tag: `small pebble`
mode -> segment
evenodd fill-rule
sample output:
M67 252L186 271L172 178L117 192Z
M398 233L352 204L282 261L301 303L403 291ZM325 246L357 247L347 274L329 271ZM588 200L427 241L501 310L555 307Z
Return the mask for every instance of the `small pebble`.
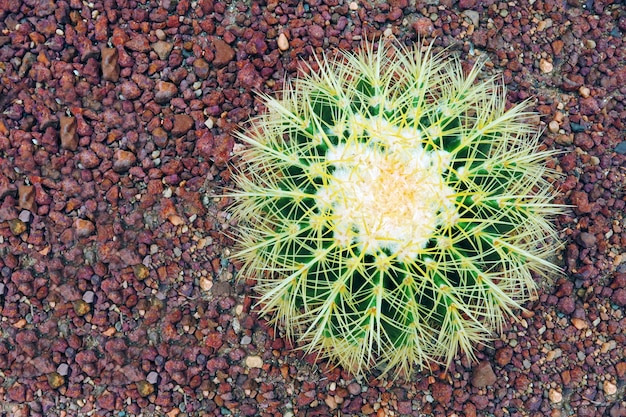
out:
M245 362L246 366L250 368L262 368L263 364L263 359L259 356L250 356L246 357Z
M278 48L282 51L285 51L289 49L289 42L286 35L283 33L281 33L278 38L277 40L277 44Z
M550 389L549 392L549 398L552 403L557 404L561 402L562 400L562 394L558 391L554 389Z
M361 387L358 383L354 382L353 382L349 384L347 388L349 393L354 396L355 396L361 393Z
M572 324L576 329L581 330L588 328L588 324L585 320L577 318L572 318L571 320Z
M591 92L589 88L584 86L581 86L578 91L581 96L581 97L586 98L590 97L590 94Z
M560 127L558 122L554 120L552 120L548 125L548 130L552 133L556 133L558 132Z
M542 58L540 61L539 66L540 70L545 74L551 73L553 70L553 64L545 59Z
M603 390L606 395L612 395L616 394L617 390L617 386L611 382L609 381L604 381L603 386Z
M8 221L9 228L11 231L13 235L18 236L23 233L27 230L27 227L25 223L21 220L17 218L16 219L12 219Z

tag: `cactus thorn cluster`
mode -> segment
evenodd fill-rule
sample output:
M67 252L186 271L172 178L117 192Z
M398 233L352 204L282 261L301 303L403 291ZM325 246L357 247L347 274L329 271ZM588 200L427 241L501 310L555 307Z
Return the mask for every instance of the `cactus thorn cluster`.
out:
M549 260L558 240L550 219L563 209L552 202L554 171L545 167L552 152L539 149L539 133L526 102L506 109L505 90L496 77L481 78L481 60L465 73L459 60L444 52L436 54L429 48L409 48L386 42L366 44L358 53L341 53L338 59L321 56L308 74L287 83L280 98L262 95L267 111L252 121L250 128L237 134L245 146L234 179L237 186L227 194L235 200L231 211L237 224L237 259L242 263L241 276L256 278L260 312L283 326L288 337L296 337L305 351L316 352L356 373L366 373L378 364L385 373L393 368L406 373L435 361L449 365L460 349L472 357L476 345L484 342L535 293L534 275L541 277L559 270Z

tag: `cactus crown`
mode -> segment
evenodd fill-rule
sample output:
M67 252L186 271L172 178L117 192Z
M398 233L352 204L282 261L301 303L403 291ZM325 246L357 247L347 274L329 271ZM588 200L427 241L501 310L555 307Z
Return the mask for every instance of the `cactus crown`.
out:
M558 269L545 259L554 251L557 236L548 219L562 209L553 203L549 180L557 174L544 167L550 151L538 151L538 133L527 121L530 115L524 104L505 110L505 91L494 78L478 81L481 64L476 64L466 76L459 61L440 54L381 43L366 45L360 53L343 53L341 59L318 59L319 69L286 85L281 99L262 96L269 111L254 120L250 129L237 135L246 145L240 170L235 176L237 188L229 194L235 200L233 214L239 225L237 259L242 261L242 274L256 277L262 314L271 314L275 323L283 323L288 336L298 333L305 349L319 353L357 373L367 371L376 360L384 365L384 372L398 366L404 372L436 360L449 364L460 348L472 357L474 344L481 343L533 294L535 286L531 271L542 275Z

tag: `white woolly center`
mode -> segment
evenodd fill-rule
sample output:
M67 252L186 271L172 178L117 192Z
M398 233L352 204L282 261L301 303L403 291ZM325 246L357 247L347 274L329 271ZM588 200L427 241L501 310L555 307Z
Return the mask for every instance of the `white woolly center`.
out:
M420 142L421 131L415 129L401 129L379 120L361 120L372 141L368 145L354 140L329 149L327 153L327 160L335 169L326 186L320 188L316 195L317 207L326 214L336 240L342 246L358 245L361 251L372 254L379 253L381 249L386 249L400 258L413 258L424 248L438 226L454 224L458 217L453 198L454 190L446 185L443 175L449 167L451 157L447 151L425 151Z

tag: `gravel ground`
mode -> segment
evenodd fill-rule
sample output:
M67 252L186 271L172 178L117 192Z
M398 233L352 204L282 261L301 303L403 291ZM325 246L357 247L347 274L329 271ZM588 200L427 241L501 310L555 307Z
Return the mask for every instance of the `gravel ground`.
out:
M0 415L5 416L438 416L626 416L626 220L626 8L619 0L426 1L422 0L358 1L339 0L215 2L211 0L0 0ZM572 212L557 219L565 244L560 260L566 274L547 283L519 322L512 322L493 343L479 349L477 364L460 355L447 371L436 368L402 381L357 378L300 353L254 313L252 280L233 280L237 267L229 262L227 200L207 196L230 183L228 167L234 143L231 132L261 110L254 91L274 92L318 51L356 48L364 37L394 36L406 44L437 37L436 47L451 45L468 63L480 56L488 57L488 71L503 72L511 103L532 97L545 129L544 146L563 152L552 163L564 173L557 201L572 205Z

